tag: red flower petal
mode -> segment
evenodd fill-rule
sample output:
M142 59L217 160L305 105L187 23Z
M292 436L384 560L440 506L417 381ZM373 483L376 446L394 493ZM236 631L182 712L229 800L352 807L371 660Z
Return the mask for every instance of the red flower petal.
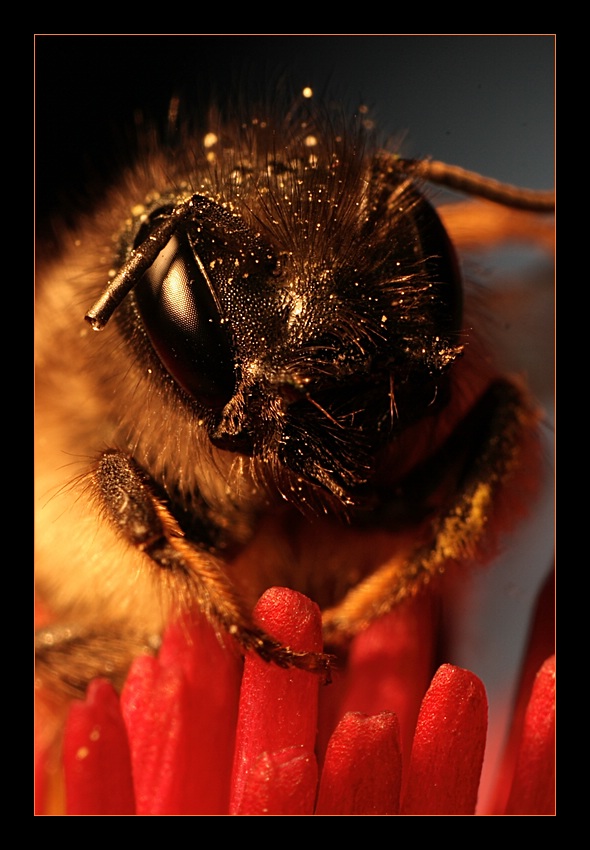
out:
M543 664L536 678L526 713L522 738L517 760L513 784L506 811L506 815L555 815L555 657L553 656Z
M49 779L47 762L48 760L48 753L35 741L34 783L34 815L41 816L45 814L47 805Z
M385 711L393 711L399 720L404 766L409 761L414 731L422 699L430 683L432 674L436 624L435 601L427 594L421 594L373 623L353 641L344 677L346 682L341 684L335 674L334 696L330 687L322 696L322 701L331 701L337 697L337 688L345 691L342 701L328 730L329 735L338 720L347 712L352 711L372 715ZM322 715L321 733L326 736L327 719ZM320 753L325 747L325 741L320 743Z
M414 738L405 797L402 802L401 813L405 815L474 815L485 746L487 723L487 700L483 684L474 674L451 665L444 665L439 668L423 701Z
M398 813L401 783L401 750L399 736L399 724L395 713L384 712L371 717L358 713L347 713L339 724L329 743L321 778L316 815L390 815Z
M263 753L251 767L245 779L240 807L234 814L261 815L312 815L317 789L317 766L315 755L299 747L292 747L275 753Z
M512 786L516 762L522 738L526 712L537 675L544 661L555 652L555 575L552 569L539 595L529 641L523 664L508 740L502 762L495 780L494 794L483 815L504 815ZM552 797L555 791L551 788Z
M97 679L90 684L84 701L77 701L72 704L65 728L63 760L64 765L67 807L66 814L71 815L135 815L135 805L128 740L120 709L118 696L109 682Z
M318 675L295 669L281 669L275 664L265 662L253 652L246 657L240 700L230 813L245 814L245 793L248 775L261 755L292 748L303 748L304 752L314 752L317 727L317 705L320 680ZM318 607L303 595L283 588L272 588L261 597L254 612L257 623L278 640L298 651L322 651L321 616Z
M220 644L207 623L201 622L190 627L185 624L173 626L167 631L159 658L141 657L134 662L122 692L122 708L130 739L138 815L218 815L227 813L238 695L240 665L236 655Z

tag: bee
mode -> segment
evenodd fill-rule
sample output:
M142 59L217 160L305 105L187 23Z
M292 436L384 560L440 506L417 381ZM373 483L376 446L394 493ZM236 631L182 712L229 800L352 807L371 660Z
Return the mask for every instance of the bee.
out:
M486 561L519 505L525 505L534 487L539 413L524 384L496 368L480 337L456 245L428 193L429 183L485 198L481 209L522 208L508 222L528 221L553 210L552 195L512 188L434 161L405 159L377 146L363 125L305 101L282 117L265 110L246 120L211 119L206 132L180 131L175 142L151 144L143 157L72 230L60 231L60 255L39 260L37 301L36 588L44 623L37 636L38 671L43 686L79 697L93 677L103 674L120 684L135 653L157 650L159 636L172 616L203 616L243 652L254 651L270 662L329 674L333 656L371 622L456 569ZM297 653L255 625L250 612L263 591L274 584L299 590L317 602L323 613L326 653ZM470 211L462 217L477 231L479 215Z

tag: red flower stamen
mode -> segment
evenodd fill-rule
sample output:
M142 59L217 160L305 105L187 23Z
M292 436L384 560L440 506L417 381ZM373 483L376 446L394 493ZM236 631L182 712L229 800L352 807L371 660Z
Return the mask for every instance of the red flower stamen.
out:
M137 801L137 814L179 815L184 814L226 814L229 796L229 780L233 756L240 674L239 658L219 642L210 628L205 623L189 628L184 623L168 629L159 658L139 657L132 667L121 696L121 704L129 736Z
M555 656L546 660L537 675L525 717L524 726L511 793L506 810L506 814L553 815L555 811L554 787L555 783Z
M119 701L109 682L93 681L84 701L73 703L66 724L63 749L67 815L139 814L144 815L474 815L486 738L487 702L483 684L473 673L450 665L440 667L421 702L417 723L404 708L403 722L392 709L367 713L343 711L362 691L356 673L366 689L366 704L380 706L387 694L396 693L405 668L383 662L391 655L391 630L397 633L406 652L411 651L411 637L429 606L416 599L374 625L353 644L346 668L334 676L335 684L324 688L318 675L295 669L282 669L250 653L243 662L205 623L169 627L158 658L140 657L134 662ZM508 804L494 814L554 814L555 667L553 657L544 664L536 680L525 716ZM322 651L321 618L317 606L299 593L276 587L264 594L255 611L259 626L297 651ZM413 738L410 759L402 765L401 737ZM331 710L318 714L318 700L331 702ZM401 699L401 707L415 704L416 694ZM333 717L341 717L334 730Z
M401 810L405 815L474 815L484 753L487 724L487 699L483 685L474 674L451 665L443 665L437 672L423 701L415 733L406 791Z
M67 767L65 775L66 785L67 815L135 815L135 797L132 779L129 743L116 692L108 681L97 679L90 684L85 701L73 702L67 721L64 737L63 759Z
M318 693L320 682L319 676L295 669L282 669L252 653L246 657L240 699L240 708L237 731L230 814L244 814L244 797L248 776L253 766L264 753L271 756L287 749L300 748L305 757L314 752L317 732ZM322 652L321 616L318 606L302 595L282 588L273 588L263 595L254 611L257 623L278 640L297 651Z
M393 815L399 812L402 770L398 720L395 714L384 712L371 717L357 713L347 713L334 732L329 743L322 773L316 810L316 815Z

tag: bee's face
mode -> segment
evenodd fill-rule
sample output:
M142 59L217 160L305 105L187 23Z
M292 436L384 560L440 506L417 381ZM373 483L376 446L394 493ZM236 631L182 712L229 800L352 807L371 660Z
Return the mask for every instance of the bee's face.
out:
M168 591L184 609L197 609L237 637L239 643L281 663L295 663L288 653L252 627L244 600L272 584L289 583L315 595L325 609L328 638L350 635L456 561L480 553L495 503L518 464L520 448L535 432L535 418L522 391L493 372L464 323L461 274L450 238L416 180L412 165L370 150L362 133L312 110L304 118L211 128L204 137L181 137L178 150L152 152L77 233L61 261L42 284L39 297L39 477L46 492L62 488L41 513L39 588L61 614L92 621L92 597L69 589L70 576L81 571L98 579L108 552L109 578L100 582L104 619L149 630L158 619L151 614ZM68 478L57 461L61 452L86 458L82 489L62 489ZM97 336L81 321L85 308L91 325L105 331ZM69 538L73 519L84 540ZM367 552L366 529L371 526L374 544ZM331 553L318 565L316 547ZM150 597L149 605L136 605L137 596Z
M281 478L302 480L346 504L354 504L356 491L371 477L377 452L385 442L421 417L433 414L446 396L446 372L460 353L461 285L452 247L435 212L401 172L387 174L364 156L359 141L346 160L333 131L309 152L298 135L277 148L277 136L266 132L236 161L244 141L232 142L230 165L227 149L215 154L215 168L202 167L201 192L142 213L132 245L137 251L156 238L161 250L153 264L138 279L117 320L128 340L143 334L178 393L178 402L199 418L213 447L259 459Z

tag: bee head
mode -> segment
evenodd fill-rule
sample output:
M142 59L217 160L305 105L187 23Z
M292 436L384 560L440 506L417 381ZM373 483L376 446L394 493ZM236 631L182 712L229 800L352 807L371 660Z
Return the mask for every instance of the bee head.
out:
M344 170L334 153L312 159L292 155L279 162L265 151L265 168L232 167L223 202L219 192L171 199L144 216L120 273L103 297L103 302L127 300L167 374L172 377L184 402L193 407L212 444L224 450L257 458L335 496L342 504L353 504L373 473L378 449L413 423L444 405L448 368L463 350L458 342L461 323L462 291L454 253L437 214L403 171L359 155ZM96 327L109 318L99 302L88 316Z

